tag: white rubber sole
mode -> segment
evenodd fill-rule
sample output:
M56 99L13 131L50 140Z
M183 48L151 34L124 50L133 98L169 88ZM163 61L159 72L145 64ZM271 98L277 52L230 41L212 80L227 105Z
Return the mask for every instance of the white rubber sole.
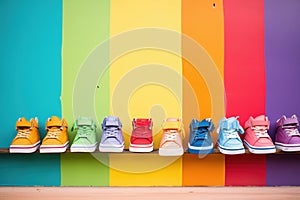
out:
M183 148L173 148L175 149L167 148L159 148L159 155L162 156L179 156L183 155L184 152Z
M61 153L65 152L68 147L69 143L69 142L68 140L65 144L61 145L41 145L40 148L40 153Z
M131 152L152 152L153 150L153 141L151 144L147 145L137 145L130 143L129 150Z
M73 152L93 152L95 151L97 147L97 143L89 145L71 145L70 151Z
M100 143L99 147L99 151L102 152L115 152L120 153L118 152L123 152L124 148L124 143L121 145L112 145L102 144Z
M229 155L233 155L244 154L245 152L245 150L226 150L218 147L219 151L223 154Z
M251 145L248 143L246 142L248 141L244 141L246 147L248 148L249 152L253 153L254 154L271 154L276 152L276 150L275 146L258 147L255 147Z
M300 144L285 144L277 142L275 142L275 144L276 148L282 150L282 151L291 152L300 151Z
M31 145L10 145L9 152L12 153L34 153L39 148L40 142L40 141L36 142L35 144Z
M243 154L245 153L245 149L229 149L222 146L218 144L218 148L219 150L222 154L231 155Z
M188 143L188 148L194 150L203 151L201 150L205 151L203 150L209 150L213 149L214 145L212 144L209 146L204 146L198 147L190 145L190 143Z

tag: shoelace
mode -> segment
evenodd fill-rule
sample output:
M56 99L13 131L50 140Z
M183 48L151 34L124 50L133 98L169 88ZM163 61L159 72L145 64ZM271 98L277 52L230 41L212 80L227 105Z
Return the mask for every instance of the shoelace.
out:
M267 127L263 126L255 126L253 127L252 128L252 129L255 133L256 136L260 138L268 138L269 136L267 132Z
M286 130L286 131L289 137L294 136L300 136L300 134L296 126L287 126L283 128Z
M58 138L58 135L61 133L61 129L56 127L51 127L48 131L47 136L45 137L50 138Z
M81 125L83 126L78 126L78 130L77 132L78 136L82 138L86 137L91 134L92 130L92 128L93 127L89 126Z
M106 131L108 135L108 136L112 137L116 137L117 133L118 133L119 129L118 127L108 127L107 126Z
M225 129L223 130L226 135L226 137L230 139L234 139L240 137L238 135L238 131L236 129L232 129L230 130Z
M198 128L195 132L195 140L205 139L207 135L206 132L207 134L208 130L204 128L199 128L201 129Z
M28 138L30 131L29 130L31 129L27 128L29 129L19 129L17 134L16 137L17 138Z
M178 132L175 130L168 130L164 133L167 133L164 135L164 139L169 140L175 140L176 139L176 135L178 135Z

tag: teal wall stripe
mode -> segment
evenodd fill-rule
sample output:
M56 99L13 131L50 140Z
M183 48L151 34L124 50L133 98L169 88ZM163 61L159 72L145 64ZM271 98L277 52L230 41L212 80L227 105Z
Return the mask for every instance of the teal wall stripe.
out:
M56 115L61 116L61 104L60 100L61 90L61 60L62 16L62 4L61 0L42 1L38 0L0 0L0 23L1 27L0 36L0 71L1 77L0 82L0 89L1 93L0 104L1 115L0 119L0 148L8 148L12 140L16 136L15 123L18 118L22 116L29 118L37 116L39 119L40 130L42 139L45 134L45 122L48 117L52 115ZM42 155L37 153L28 155L16 154L0 154L0 185L7 185L30 186L36 185L49 186L60 186L60 154L52 154Z
M33 154L0 154L0 185L3 186L60 186L60 154L42 154L37 153Z
M61 0L42 1L38 0L0 0L0 23L1 27L0 36L0 75L1 73L0 86L1 95L0 102L1 117L0 126L0 148L8 148L16 133L15 128L15 123L18 118L22 116L29 118L37 116L39 120L40 129L42 138L45 134L45 122L48 117L52 115L56 115L61 116L61 104L60 100L61 90L61 54L62 32L62 4Z

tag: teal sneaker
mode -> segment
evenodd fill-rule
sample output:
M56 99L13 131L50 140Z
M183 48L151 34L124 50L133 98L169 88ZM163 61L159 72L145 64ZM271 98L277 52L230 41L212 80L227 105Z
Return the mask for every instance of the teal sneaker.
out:
M240 125L236 117L232 117L227 119L226 118L222 118L219 122L219 126L217 130L218 135L219 133L218 144L218 149L219 149L221 153L226 154L232 155L237 154L241 154L245 153L245 151L242 140L240 138L238 133L239 133L243 134L244 132L243 128Z
M94 152L96 149L97 145L96 126L96 125L92 119L87 117L78 117L72 129L73 129L78 132L77 133L73 142L70 149L71 152Z

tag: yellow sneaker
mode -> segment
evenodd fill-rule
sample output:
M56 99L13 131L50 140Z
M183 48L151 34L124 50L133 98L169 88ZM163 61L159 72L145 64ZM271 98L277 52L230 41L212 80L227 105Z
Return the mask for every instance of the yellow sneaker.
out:
M11 144L9 150L10 153L32 153L36 151L40 144L40 137L38 129L38 120L37 118L33 118L29 121L27 121L23 116L21 119L20 117L16 123L16 125L17 135L16 135Z
M55 116L53 116L47 120L46 125L47 134L46 135L42 142L42 144L40 147L40 153L60 153L65 152L69 144L68 137L67 128L68 130L68 125L66 121Z

